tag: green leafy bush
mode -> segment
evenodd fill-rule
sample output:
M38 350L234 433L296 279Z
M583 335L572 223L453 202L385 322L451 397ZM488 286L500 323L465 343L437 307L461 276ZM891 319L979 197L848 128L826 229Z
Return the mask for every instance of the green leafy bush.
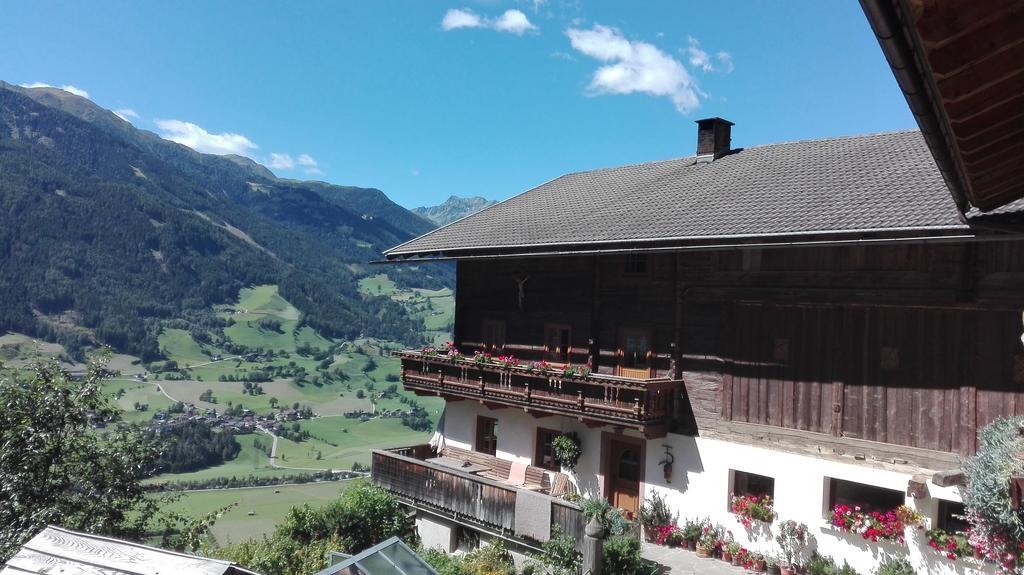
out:
M575 468L582 453L581 442L575 434L563 434L555 438L552 443L552 447L555 456L559 463L570 470L576 469Z
M603 551L604 570L608 573L619 575L649 575L658 567L653 563L641 558L641 547L639 539L631 535L617 535L609 538L604 542Z
M678 513L673 514L664 497L659 491L653 491L650 497L643 502L638 511L638 517L641 524L648 528L661 525L675 525L678 521Z
M612 507L607 500L599 498L586 498L579 502L580 507L587 521L596 517L605 530L605 537L624 534L630 531L631 522L625 517L620 509Z
M564 534L557 526L553 526L550 540L543 544L541 553L533 556L535 564L527 567L533 572L538 572L536 563L543 567L542 571L548 575L577 575L581 569L582 563L581 555L576 550L576 541L574 537Z
M962 493L967 519L972 525L969 541L991 560L1002 560L1009 556L1015 557L1024 542L1024 515L1021 511L1012 509L1008 482L1011 476L1024 474L1024 460L1016 456L1024 450L1024 417L998 418L980 431L978 453L964 462L965 486ZM1006 561L1004 568L1011 569L1010 561Z
M886 561L876 569L876 575L917 575L916 572L909 561L904 558L899 558L897 559L891 559Z
M830 557L824 556L814 552L805 567L807 575L860 575L844 561L842 567L837 566L836 562Z

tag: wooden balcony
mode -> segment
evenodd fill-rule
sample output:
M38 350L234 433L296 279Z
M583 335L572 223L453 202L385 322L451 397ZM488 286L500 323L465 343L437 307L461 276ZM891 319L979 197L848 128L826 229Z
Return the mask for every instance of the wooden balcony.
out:
M427 445L387 450L373 450L371 476L375 484L386 489L408 505L436 514L454 521L535 546L547 538L536 533L536 522L521 516L517 522L517 509L529 509L535 514L538 505L550 507L550 519L543 530L548 536L555 527L582 542L585 520L579 507L565 500L535 491L522 489L473 473L427 461L433 454ZM535 531L524 532L524 526L528 526Z
M451 401L476 400L492 408L517 407L537 417L558 415L576 418L590 426L609 425L638 430L650 438L661 437L667 433L673 412L673 402L681 383L667 378L633 379L602 374L566 375L558 367L543 372L523 366L505 366L495 363L479 364L470 359L457 359L442 355L433 355L415 351L395 352L402 362L402 378L404 387L420 395L440 395Z

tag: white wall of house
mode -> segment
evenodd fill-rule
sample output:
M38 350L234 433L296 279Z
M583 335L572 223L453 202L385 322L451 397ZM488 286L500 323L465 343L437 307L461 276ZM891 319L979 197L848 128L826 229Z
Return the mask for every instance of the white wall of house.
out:
M666 438L646 441L645 481L641 488L646 496L656 489L665 496L672 508L680 513L681 520L707 517L731 530L737 540L747 548L773 554L779 552L772 535L763 528L748 531L728 510L731 469L775 478L775 509L780 520L791 519L808 524L818 552L847 562L863 575L871 574L882 559L894 556L908 556L920 574L946 575L996 572L993 567L978 568L973 560L950 561L930 549L923 529L908 531L906 545L867 542L858 535L844 534L830 528L825 517L825 478L836 478L906 492L910 474L717 440L669 434ZM498 418L497 457L531 463L534 456L537 427L578 433L583 447L583 454L575 470L581 492L587 496L601 496L603 488L601 457L602 435L611 432L611 427L591 428L573 419L557 416L537 418L513 408L491 410L476 402L462 401L448 403L445 425L445 439L451 445L472 450L477 415ZM922 499L906 498L906 504L930 518L935 517L939 499L961 501L956 488L944 488L928 484L929 496ZM666 482L660 462L664 457L667 445L675 458L671 482ZM636 432L626 431L622 435L640 437Z

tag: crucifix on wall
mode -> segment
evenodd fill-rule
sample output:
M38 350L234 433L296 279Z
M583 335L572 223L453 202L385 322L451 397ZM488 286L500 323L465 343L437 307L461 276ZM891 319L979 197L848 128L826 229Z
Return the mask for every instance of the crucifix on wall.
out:
M514 278L516 285L516 290L515 294L517 307L519 310L523 310L525 305L526 291L525 284L531 277L527 275L520 275Z

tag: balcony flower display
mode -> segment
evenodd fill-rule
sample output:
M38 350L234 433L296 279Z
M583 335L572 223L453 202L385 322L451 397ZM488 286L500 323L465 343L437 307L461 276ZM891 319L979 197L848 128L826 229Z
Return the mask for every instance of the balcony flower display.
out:
M433 357L437 356L439 354L438 350L432 347L427 346L422 348L421 352L424 356Z
M955 533L950 533L942 529L935 528L926 532L929 539L929 546L937 553L944 556L950 560L954 560L964 556L972 555L974 550L969 543L967 534Z
M477 351L479 352L475 352L472 359L475 364L481 365L485 365L493 363L492 355L489 353L481 352Z
M566 365L563 369L563 375L569 377L580 376L585 377L590 374L590 368L587 366L576 366L569 364L571 365Z
M545 373L551 370L551 365L546 361L542 360L533 362L527 365L527 369L530 371L536 371L540 373Z
M844 532L860 534L864 539L874 542L881 540L893 541L899 544L904 544L904 531L907 526L919 526L924 519L919 513L904 506L884 512L867 512L862 510L860 506L851 506L843 504L836 504L830 514L830 522L833 527Z
M502 366L507 368L514 367L518 365L517 361L515 357L511 355L502 355L497 358L497 363Z
M773 499L768 495L733 495L730 500L730 511L737 516L737 520L746 527L750 528L755 520L770 523L774 520Z

